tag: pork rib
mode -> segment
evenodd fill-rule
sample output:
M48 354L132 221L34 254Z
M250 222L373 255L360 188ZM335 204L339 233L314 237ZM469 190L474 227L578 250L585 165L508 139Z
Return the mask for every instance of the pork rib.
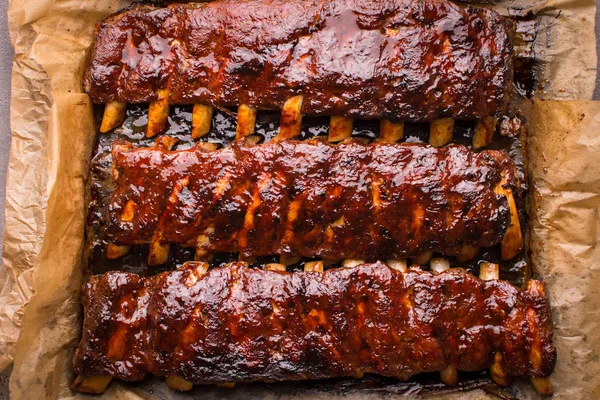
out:
M148 278L129 273L113 272L91 278L84 288L82 301L85 311L82 338L74 356L74 371L82 376L110 376L127 381L142 380L148 372L158 376L177 376L195 384L316 379L373 373L405 380L418 373L440 371L452 364L461 371L477 371L491 367L496 353L501 355L502 367L509 376L547 377L553 371L556 355L553 347L549 306L545 297L535 290L521 290L503 281L483 281L458 268L440 274L412 270L402 273L379 263L332 269L322 273L262 271L238 262L205 272L206 264L191 262L180 269Z
M350 143L335 145L319 140L273 142L252 146L239 141L227 148L211 151L198 148L170 151L160 147L134 149L129 142L117 142L113 147L113 167L116 180L108 211L106 236L117 245L156 244L176 244L211 253L239 251L243 257L275 255L334 258L359 258L373 260L391 258L414 257L428 251L457 256L464 246L489 247L500 243L508 229L518 223L515 201L520 195L520 188L514 165L507 152L494 150L477 152L455 145L438 148L420 144ZM505 192L515 194L510 205ZM519 251L521 242L512 247Z
M164 101L168 104L202 104L222 107L246 105L261 109L281 110L287 100L298 95L304 96L300 112L310 115L341 115L352 118L381 119L396 121L429 121L444 117L468 120L481 119L504 112L512 80L513 23L490 10L465 8L444 0L382 0L365 2L361 0L229 0L197 4L175 4L163 8L140 6L119 13L98 24L89 67L83 84L95 103Z

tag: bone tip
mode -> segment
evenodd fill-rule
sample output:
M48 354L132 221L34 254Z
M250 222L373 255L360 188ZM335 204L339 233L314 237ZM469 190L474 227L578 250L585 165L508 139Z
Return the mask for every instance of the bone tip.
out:
M179 139L171 136L160 136L156 138L155 143L155 148L159 149L172 150L173 147L178 143Z
M493 382L502 387L506 387L510 385L511 381L510 377L506 375L507 374L503 371L498 371L493 369L493 366L491 370L490 368L490 374Z
M166 126L162 126L158 127L157 126L148 124L146 131L146 138L151 138L155 137L161 133L166 129Z
M545 285L543 282L536 280L532 279L527 282L527 290L532 293L541 296L545 296Z
M150 250L148 256L148 265L153 266L161 265L167 263L169 259L170 244L162 244L159 242L154 242L150 244Z
M101 123L100 130L99 128L100 133L106 133L110 131L115 128L119 124L114 124L105 122L104 118Z
M479 149L487 146L491 142L496 129L497 117L493 116L488 116L478 121L476 126L472 144L474 149Z
M211 105L198 104L194 104L192 115L192 138L197 139L206 135L210 132L214 107Z
M445 145L452 141L452 139L454 128L454 118L443 118L432 121L430 125L430 145L436 147L440 147Z
M510 260L517 256L520 252L522 249L522 239L513 245L501 245L501 256L503 260Z
M407 260L405 259L390 259L385 263L392 269L396 270L400 272L406 272L407 268Z
M352 136L354 119L352 118L341 116L332 116L330 119L330 124L328 137L328 141L333 142L338 142L348 138Z
M444 258L432 258L430 261L430 268L432 272L440 273L446 271L450 269L450 263L448 259Z
M71 386L72 390L85 393L100 394L104 392L112 379L112 377L108 375L103 375L89 376L85 377L78 375L75 380Z
M109 132L119 126L122 122L125 116L125 114L127 103L123 103L115 101L106 103L100 128L100 132L103 133Z
M484 262L483 262L479 264L480 269L480 273L479 275L481 280L498 280L499 278L499 265L494 263Z
M553 394L553 390L551 382L549 377L531 377L530 379L531 383L538 394L545 396L550 396Z
M455 365L452 365L441 371L440 376L442 381L446 384L452 386L456 385L458 382L458 371Z
M365 263L365 260L357 259L344 259L342 262L342 267L345 268L353 268Z
M509 385L511 381L511 377L507 374L503 367L502 362L502 356L500 352L497 352L494 356L494 362L490 368L490 374L493 381L498 385L504 387Z
M171 375L166 378L166 382L169 388L179 391L189 391L192 389L193 385L192 383L186 380L185 379L175 375Z
M284 264L278 263L269 263L264 266L264 270L267 271L286 272L286 267Z
M182 265L181 269L185 270L186 269L194 269L197 274L200 275L206 274L209 268L209 264L207 262L199 261L187 261L182 264Z
M118 245L113 243L109 243L106 248L105 255L106 258L110 260L118 259L127 255L131 250L131 246L124 245L126 246Z
M306 262L304 266L304 271L307 272L323 272L324 267L324 263L321 261L312 261L310 262Z
M150 254L147 260L147 264L150 266L157 266L165 264L168 260L168 256L166 257L158 256Z

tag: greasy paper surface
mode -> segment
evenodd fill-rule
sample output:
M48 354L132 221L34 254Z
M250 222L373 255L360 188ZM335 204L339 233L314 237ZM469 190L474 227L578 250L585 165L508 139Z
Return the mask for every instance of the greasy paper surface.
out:
M46 398L99 398L72 393L67 386L72 382L71 355L78 338L80 326L79 291L81 282L86 183L90 150L95 135L91 105L81 90L81 79L95 22L124 6L116 0L11 0L9 6L10 33L15 49L12 84L11 123L13 135L7 192L6 229L4 245L4 268L0 274L3 284L0 294L0 366L7 366L14 354L15 362L10 384L11 396L17 399ZM600 230L598 221L600 105L595 103L536 102L528 105L530 170L534 184L532 234L533 262L547 283L557 328L555 334L559 355L557 369L552 378L557 398L589 398L600 393L598 350L600 335L595 316L600 304L597 245ZM540 12L540 34L536 43L540 64L538 97L550 99L590 99L593 92L597 67L594 30L594 0L506 0L493 6L505 15L509 6L531 6ZM167 390L163 384L128 385L113 381L103 398L127 399L156 398L143 389L151 388L162 397L190 398ZM518 381L515 385L523 396L535 398L527 381ZM474 391L463 398L482 398L484 392ZM237 389L228 393L236 398L248 397ZM270 398L281 398L282 392L264 393ZM364 398L380 397L380 394L359 394ZM210 391L214 399L219 393ZM200 387L194 395L203 393Z
M535 44L536 61L539 67L536 76L537 84L535 96L539 98L568 100L573 99L591 99L593 94L597 72L597 64L595 26L595 17L596 9L594 0L491 0L495 5L485 4L490 2L475 2L479 5L492 8L503 15L507 15L507 8L511 8L534 11L538 18L538 33Z
M600 102L582 101L574 102L536 101L530 123L530 129L534 132L528 140L529 170L536 178L531 189L532 238L531 245L532 261L547 285L547 293L552 306L555 326L554 341L558 351L558 362L552 379L560 398L581 399L600 398L600 319L598 315L600 306L600 186Z

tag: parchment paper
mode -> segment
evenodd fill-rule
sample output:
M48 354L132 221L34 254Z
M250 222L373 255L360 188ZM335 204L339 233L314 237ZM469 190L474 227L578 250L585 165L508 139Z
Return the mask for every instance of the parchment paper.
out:
M557 101L535 101L530 128L534 133L528 138L529 172L535 176L534 184L531 190L532 240L530 244L534 266L547 284L547 292L552 305L555 328L554 342L558 350L558 363L552 379L560 398L581 399L600 398L600 317L600 193L600 102L584 101L561 102Z
M71 357L80 329L79 291L81 282L85 202L84 198L90 152L95 133L91 106L80 85L95 22L127 4L116 0L9 0L9 28L15 51L12 82L11 125L13 136L7 186L6 232L4 242L4 269L0 272L3 285L0 291L0 367L6 367L14 357L14 366L10 384L11 396L16 399L67 398L99 398L72 393L67 387L72 382ZM530 171L534 183L532 217L532 252L534 265L547 282L556 324L555 342L559 351L559 360L553 381L557 398L600 398L599 334L595 316L600 305L598 274L599 204L600 104L589 102L546 102L526 103L525 115L529 117ZM541 33L536 44L541 62L539 98L591 99L597 69L594 30L594 0L518 1L507 0L493 6L505 14L508 6L534 6L540 13ZM142 387L113 382L103 397L121 399L153 398ZM521 395L535 399L527 382L515 382ZM482 398L484 393L475 391L465 397ZM173 392L165 391L163 396L174 397ZM231 396L245 396L236 390Z

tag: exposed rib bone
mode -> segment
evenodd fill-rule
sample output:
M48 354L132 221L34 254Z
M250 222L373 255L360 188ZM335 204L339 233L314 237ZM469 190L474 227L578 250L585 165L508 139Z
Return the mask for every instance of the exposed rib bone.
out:
M182 265L181 269L188 269L193 268L194 273L189 275L186 284L189 287L193 286L203 275L207 273L210 265L206 262L191 261L187 261Z
M487 262L483 262L479 264L480 270L479 276L481 280L487 280L485 281L494 280L499 280L499 268L498 264L491 263Z
M274 271L285 272L286 270L286 266L282 264L276 263L269 263L264 266L264 270L270 271Z
M164 150L168 151L172 150L174 146L174 145L180 140L176 138L171 136L160 136L155 140L155 144L154 146L155 148Z
M304 271L307 272L323 272L324 268L323 262L321 261L312 261L310 262L306 262L304 266Z
M108 243L106 250L105 255L107 259L117 259L122 257L128 254L131 250L131 246L127 245L119 245L112 243Z
M284 243L291 241L294 235L293 227L297 220L301 204L300 198L295 199L289 204L288 209L287 219L284 233L282 241Z
M443 118L432 121L430 125L430 139L429 141L431 145L436 147L440 147L452 141L455 120L452 118Z
M214 108L212 105L194 104L192 115L192 138L196 139L204 136L210 132L211 125Z
M150 103L148 111L148 122L146 134L147 137L153 137L165 131L168 121L169 109L170 105L169 100L169 89L159 89L157 92L158 98Z
M345 268L353 268L357 266L365 263L365 260L359 259L344 259L342 262L342 267Z
M456 365L452 364L445 369L440 372L441 380L445 383L449 385L455 385L458 381L458 373ZM450 269L450 264L448 259L442 258L433 258L430 262L430 268L432 272L440 273L446 271Z
M159 227L154 234L150 243L148 259L148 265L152 266L164 264L168 261L170 249L170 243L164 243L162 239L162 227L166 218L169 218L168 211L165 210L159 222ZM187 175L186 177L176 182L174 185L167 204L167 209L170 204L176 203L181 192L189 183L189 178Z
M112 377L107 375L98 375L94 376L86 376L88 377L77 376L71 387L72 390L87 393L95 394L99 394L103 393L108 385L112 379Z
M100 132L103 133L109 132L121 124L124 118L127 106L127 103L123 102L112 101L106 104L104 111L102 120L100 128Z
M255 130L256 118L257 113L257 109L246 104L241 104L238 108L237 118L236 139L239 139L253 134Z
M503 360L501 353L497 352L494 356L494 362L490 368L491 379L497 384L501 386L507 386L510 382L511 378L504 369L502 362ZM480 273L479 275L480 279L488 281L491 280L499 280L499 268L498 264L483 262L480 265Z
M549 377L530 377L530 381L535 390L540 394L545 396L549 396L553 394L553 390L551 382Z
M170 249L170 243L162 243L160 227L155 233L149 247L148 264L151 266L164 264L168 261ZM178 141L178 139L170 136L159 136L155 142L155 148L162 149L167 151L171 150ZM170 196L169 203L177 201L177 196L190 180L187 177L176 183Z
M450 264L448 259L444 258L432 258L430 261L430 268L432 272L436 272L438 273L449 270L450 268Z
M390 259L386 261L386 263L390 268L401 272L405 272L407 269L407 263L406 259Z
M111 242L107 244L105 255L107 259L117 259L122 257L128 254L131 250L131 245L118 245ZM135 215L136 203L131 200L129 200L126 204L120 217L121 221L128 222L132 221Z
M328 226L325 231L324 234L325 241L329 243L333 243L335 239L334 228L336 227L343 226L345 222L345 219L343 215L342 216Z
M442 381L446 384L452 386L457 384L458 380L458 373L456 365L450 365L445 369L440 372L440 376Z
M210 152L215 150L219 147L218 146L216 143L206 142L196 142L196 147L201 149L205 152Z
M166 378L166 382L169 388L179 391L189 391L193 388L193 384L185 379L175 375L171 375Z
M289 98L285 103L282 108L279 134L273 140L287 140L299 136L301 132L302 118L301 110L303 101L303 95L300 95Z
M186 283L186 287L192 287L208 270L209 264L202 262L196 262L193 261L189 262L185 262L182 267L182 269L190 269L190 267L193 267L193 273L189 274ZM169 388L180 391L190 391L193 387L193 383L181 377L175 375L171 375L166 378L166 382Z
M159 238L150 243L148 259L148 265L153 266L164 264L168 261L170 249L170 243L161 243Z
M501 241L501 256L503 260L508 260L514 258L521 250L523 246L523 241L519 218L515 200L511 188L504 188L503 185L506 182L503 180L496 188L496 193L504 195L507 199L510 210L510 224Z
M553 389L549 377L531 377L530 380L536 391L542 395L548 396L553 394ZM533 343L529 355L533 368L540 368L542 363L541 346L539 334L533 338ZM545 296L545 287L543 283L535 280L529 280L527 283L527 290L540 296ZM535 320L535 311L529 310L531 313L531 318L528 312L528 319Z
M500 352L497 352L494 356L494 362L490 368L490 372L493 382L500 386L504 387L509 385L512 379L511 376L508 375L503 366L503 358Z
M379 141L391 143L395 142L403 138L404 134L404 122L396 123L383 119L385 120L381 120L380 127L380 132Z
M354 120L351 118L340 116L332 116L330 120L330 125L329 130L328 141L332 142L336 142L344 140L352 135L353 128L353 124Z
M496 125L498 118L494 116L488 116L481 120L477 123L473 137L473 147L476 149L482 148L488 145L491 141L493 137L494 133L496 129Z

